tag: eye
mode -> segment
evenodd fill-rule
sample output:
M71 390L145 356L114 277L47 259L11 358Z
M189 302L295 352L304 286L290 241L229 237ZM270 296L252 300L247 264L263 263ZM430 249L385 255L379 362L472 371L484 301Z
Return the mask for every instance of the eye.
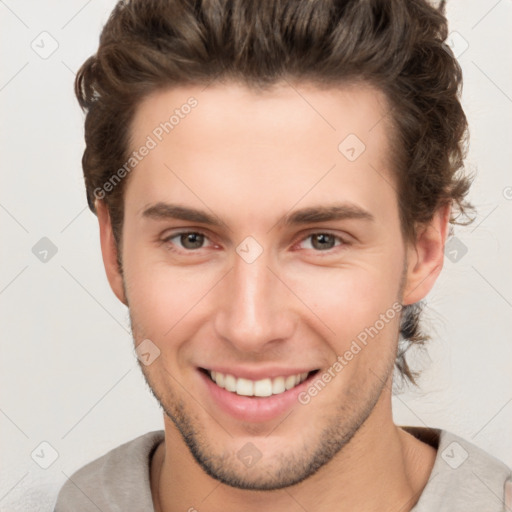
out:
M328 251L332 249L337 245L343 245L346 243L340 237L330 233L319 232L317 233L311 233L299 243L310 241L309 246L305 249L313 249L317 251ZM336 244L336 240L340 242L339 244Z
M205 234L198 232L180 232L167 237L162 240L164 242L170 244L174 246L180 244L182 249L189 251L202 248L204 243L208 239ZM176 242L173 240L177 240Z
M193 231L175 233L162 239L162 242L170 245L173 251L175 246L187 252L192 252L205 247L204 243L210 239L204 233ZM340 237L331 233L325 232L317 232L310 234L301 240L298 245L305 244L305 249L312 249L318 252L327 252L338 246L348 244Z

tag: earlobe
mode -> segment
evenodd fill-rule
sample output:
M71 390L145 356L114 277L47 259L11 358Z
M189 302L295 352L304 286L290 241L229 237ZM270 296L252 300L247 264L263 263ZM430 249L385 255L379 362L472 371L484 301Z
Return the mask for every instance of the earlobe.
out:
M114 293L123 304L128 305L124 292L123 279L119 267L117 258L118 250L112 230L110 215L106 204L100 200L96 200L95 205L99 224L100 234L100 239L103 261L108 281Z
M444 260L444 248L447 235L451 208L449 204L438 209L429 223L418 228L415 242L410 242L407 246L407 277L403 292L403 305L413 304L423 299L433 287L442 269Z

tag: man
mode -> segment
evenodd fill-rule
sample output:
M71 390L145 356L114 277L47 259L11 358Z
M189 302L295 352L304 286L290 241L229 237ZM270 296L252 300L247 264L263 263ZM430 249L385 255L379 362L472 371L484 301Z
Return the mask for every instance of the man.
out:
M458 97L461 83L460 67L444 43L448 32L442 11L421 0L272 1L242 0L193 2L138 0L118 3L103 31L97 54L86 61L77 76L76 94L87 113L83 165L89 205L98 216L104 265L113 292L128 307L140 368L164 412L165 431L151 432L117 448L76 472L60 491L55 510L232 511L239 510L378 511L505 511L510 471L503 463L452 433L437 429L396 426L392 420L391 393L394 367L402 378L416 382L404 356L409 345L426 340L419 323L421 301L434 285L443 265L443 250L450 222L470 208L465 198L470 183L462 168L466 122Z

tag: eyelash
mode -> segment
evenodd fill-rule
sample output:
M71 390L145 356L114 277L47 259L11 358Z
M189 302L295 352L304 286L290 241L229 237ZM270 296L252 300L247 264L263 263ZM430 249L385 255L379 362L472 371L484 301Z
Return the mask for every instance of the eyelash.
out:
M331 255L335 251L336 247L341 248L340 247L349 245L349 242L337 235L328 231L315 231L309 233L298 241L300 243L305 241L316 235L326 235L334 237L335 241L339 241L339 244L330 249L324 250L320 250L310 249L319 254ZM167 245L169 250L175 252L182 252L174 248L174 245L171 240L180 236L190 234L198 234L203 236L209 240L209 238L207 234L201 231L181 231L168 236L161 240L161 242ZM201 247L197 249L181 249L187 253L194 253L204 248Z

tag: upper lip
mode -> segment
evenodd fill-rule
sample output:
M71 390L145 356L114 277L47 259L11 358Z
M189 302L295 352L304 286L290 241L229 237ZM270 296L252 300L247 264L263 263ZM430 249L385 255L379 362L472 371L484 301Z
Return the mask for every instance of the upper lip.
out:
M243 378L256 381L268 378L272 379L281 376L286 377L303 373L308 373L319 368L312 368L298 367L294 368L286 367L270 367L264 368L260 367L256 368L227 366L216 366L214 367L203 367L201 368L210 372L213 371L232 375L237 378Z

